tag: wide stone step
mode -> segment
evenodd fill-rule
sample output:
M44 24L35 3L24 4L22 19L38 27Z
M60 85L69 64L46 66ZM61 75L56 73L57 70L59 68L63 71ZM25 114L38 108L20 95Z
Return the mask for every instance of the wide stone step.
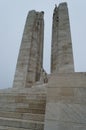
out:
M42 86L38 88L37 87L26 89L28 88L22 88L14 90L16 89L9 89L8 91L6 90L1 91L3 90L0 90L0 96L3 95L1 96L5 95L3 96L8 95L29 95L38 94L36 95L41 94L45 94L46 92L46 87L42 87ZM13 90L13 91L12 92L12 90Z
M16 108L8 106L7 108L5 107L1 107L0 105L0 111L13 112L26 113L39 114L45 114L45 109L44 108L42 109L38 108L34 109L36 108L31 109L33 108Z
M4 111L0 112L0 117L9 118L21 119L26 120L40 121L44 121L44 117L45 119L44 114L38 114L24 113L10 112L4 112L6 111L2 112Z
M36 98L32 96L33 97L29 97L24 95L21 96L21 95L16 96L12 95L5 95L5 98L4 96L0 96L0 111L13 112L27 113L31 113L36 114L34 113L39 114L44 114L45 112L46 100L45 95L41 96L40 94L40 98L38 97L36 97Z
M24 94L20 95L21 94L17 95L13 95L10 94L6 95L0 95L0 101L4 100L3 101L5 100L9 102L9 100L14 100L14 101L18 99L18 98L25 99L39 99L40 97L40 100L43 99L47 98L46 97L46 95L44 94L35 94L23 95Z
M4 102L2 103L9 102L18 102L19 101L24 102L28 102L28 100L33 100L40 99L41 100L46 99L46 95L44 94L42 95L38 94L40 95L36 94L38 95L34 94L32 95L0 95L0 102Z
M30 121L18 119L8 118L6 118L0 117L0 126L12 127L17 128L21 128L35 130L43 130L44 126L44 123L43 122L33 121L28 120Z
M0 130L31 130L33 129L29 129L19 128L10 127L4 126L0 126Z
M40 103L45 103L46 99L47 98L41 97L42 98L38 98L34 99L36 98L33 98L29 97L31 98L27 97L27 98L22 97L18 96L20 97L15 97L13 100L13 97L3 97L3 99L0 99L0 104L4 104L15 103L26 103L24 104L33 102Z
M30 88L13 88L1 89L0 92L0 96L2 94L6 95L4 94L15 94L13 95L17 94L15 95L20 94L24 94L22 93L26 94L37 93L45 93L46 91L46 84L41 85L43 84L39 85L38 84Z
M0 101L0 108L16 108L14 109L19 108L23 108L36 109L40 109L38 108L42 109L45 109L45 104L46 106L45 102L41 103L43 102L37 102L23 103L1 103Z

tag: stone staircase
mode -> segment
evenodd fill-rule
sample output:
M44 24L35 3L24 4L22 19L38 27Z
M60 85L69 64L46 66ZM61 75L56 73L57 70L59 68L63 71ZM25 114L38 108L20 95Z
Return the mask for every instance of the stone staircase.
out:
M0 130L43 130L44 128L44 117L45 113L46 99L46 85L36 85L38 86L34 86L31 88L19 88L21 89L14 88L5 90L1 90L0 93Z

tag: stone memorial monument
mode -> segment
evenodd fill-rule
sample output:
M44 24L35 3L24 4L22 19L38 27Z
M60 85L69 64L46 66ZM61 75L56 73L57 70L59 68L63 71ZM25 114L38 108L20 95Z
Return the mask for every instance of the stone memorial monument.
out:
M24 31L21 43L15 74L12 88L5 89L0 91L0 130L86 130L86 77L86 73L74 72L74 65L72 47L69 18L68 12L67 3L62 3L58 5L60 6L55 5L55 8L53 14L52 30L51 59L51 73L49 74L46 73L43 67L43 55L44 33L44 12L37 12L34 10L30 11L27 17Z

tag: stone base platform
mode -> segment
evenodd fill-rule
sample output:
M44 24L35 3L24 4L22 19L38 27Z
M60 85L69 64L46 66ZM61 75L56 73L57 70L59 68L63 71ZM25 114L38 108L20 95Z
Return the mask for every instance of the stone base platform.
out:
M44 117L45 113L46 99L46 84L42 85L36 85L31 88L22 88L18 89L16 88L1 90L0 93L0 130L44 130Z
M38 83L30 88L16 88L1 90L0 93L0 130L86 130L86 73L57 73L49 75L48 83L46 84L38 84Z

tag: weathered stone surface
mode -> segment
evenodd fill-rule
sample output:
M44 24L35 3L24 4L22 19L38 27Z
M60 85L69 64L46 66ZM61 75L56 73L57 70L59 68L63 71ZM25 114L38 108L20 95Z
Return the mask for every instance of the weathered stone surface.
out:
M62 3L57 7L55 7L53 15L52 36L52 45L51 50L52 48L51 55L51 71L52 73L57 71L58 72L64 73L65 71L65 73L70 72L74 72L74 65L73 61L72 46L71 35L70 30L69 17L68 12L67 5L66 3Z
M45 130L53 130L51 129L58 130L67 130L71 129L72 130L79 129L85 130L86 128L86 73L58 73L56 74L51 74L47 88L47 97L46 106L45 123Z
M43 130L44 128L44 119L46 103L46 85L42 85L36 86L36 85L31 88L24 88L21 90L22 89L13 88L9 90L4 90L0 91L0 130L4 129L7 130L18 130L19 127L19 130L25 129L32 130Z
M31 87L31 85L35 82L40 80L41 70L43 62L43 48L44 26L43 14L45 13L41 12L37 12L33 10L34 11L30 11L28 16L27 17L27 18L24 31L22 40L19 53L16 69L13 85L13 87L25 87L23 88L27 87Z

